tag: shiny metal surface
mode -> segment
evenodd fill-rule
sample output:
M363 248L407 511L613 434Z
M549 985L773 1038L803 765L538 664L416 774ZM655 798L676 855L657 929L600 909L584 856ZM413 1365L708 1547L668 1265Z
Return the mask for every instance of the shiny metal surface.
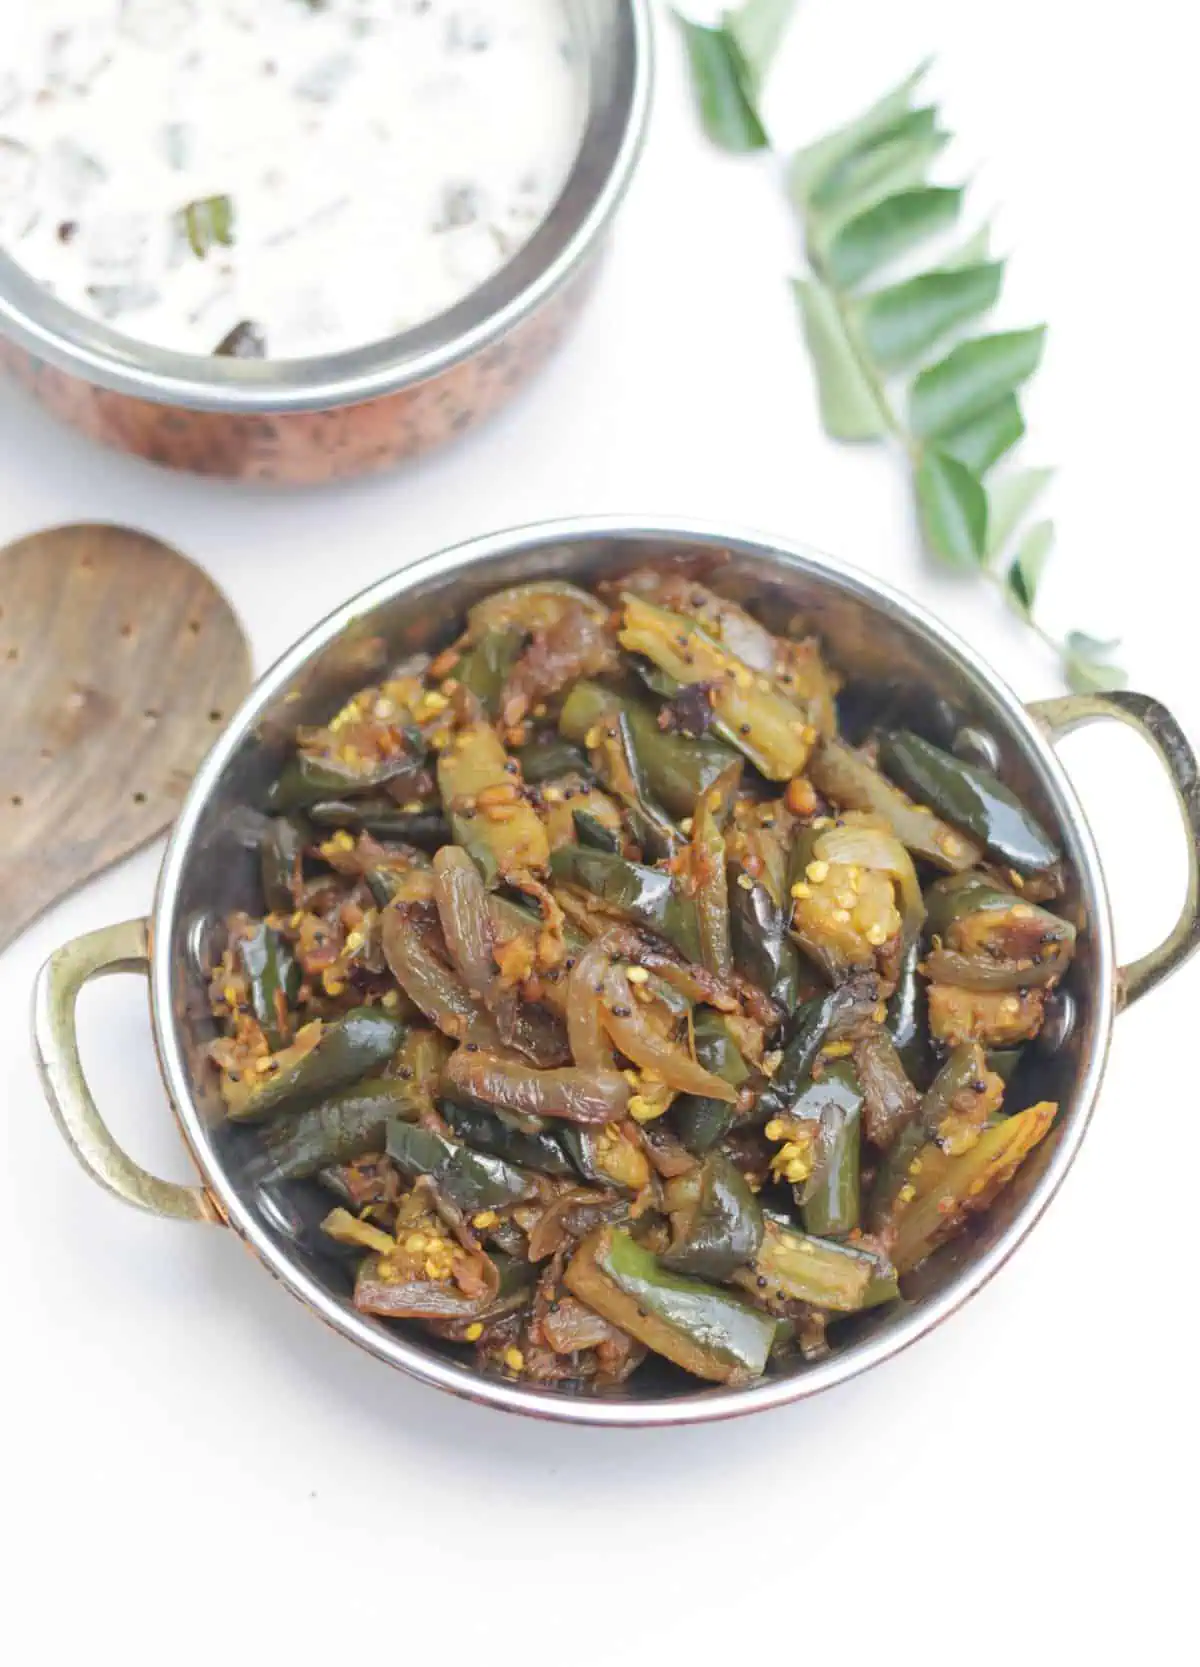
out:
M203 766L167 848L152 923L151 990L156 1039L167 1088L213 1205L278 1279L334 1329L382 1359L437 1387L505 1410L575 1422L611 1425L666 1425L730 1417L782 1405L833 1387L906 1348L956 1310L998 1270L1050 1203L1079 1149L1096 1101L1121 988L1105 886L1086 818L1047 736L1069 726L1062 703L1045 703L1032 716L976 654L917 606L866 576L797 546L695 525L652 525L608 518L558 522L485 537L430 556L374 586L316 627L263 678ZM1039 1057L1029 1097L1058 1098L1063 1108L1055 1129L974 1233L951 1242L916 1272L909 1301L855 1322L828 1359L742 1389L696 1387L668 1374L634 1383L622 1398L594 1399L479 1377L437 1343L355 1312L345 1271L315 1250L314 1215L301 1198L263 1200L244 1184L245 1151L229 1131L203 1051L213 1031L205 992L208 946L227 911L257 905L255 814L296 724L311 721L408 651L449 641L468 605L497 586L553 573L588 582L645 562L682 564L726 594L757 603L780 630L794 612L823 637L838 668L856 678L910 684L951 704L959 725L973 725L995 738L1004 777L1057 830L1072 870L1072 888L1063 904L1083 933L1070 980L1076 1018L1061 1048ZM1196 840L1195 760L1171 719L1167 746L1161 707L1144 713L1129 695L1116 715L1141 727L1165 758ZM1137 982L1146 989L1196 947L1198 907L1194 883L1178 930Z
M508 265L451 310L410 331L353 350L292 361L257 362L180 353L138 342L65 306L0 251L0 358L50 409L100 439L165 463L215 473L301 481L355 472L421 452L498 406L553 347L586 292L586 276L634 170L645 133L654 74L650 0L570 0L574 30L586 55L589 112L578 159L542 228ZM349 422L347 408L361 408L363 415Z

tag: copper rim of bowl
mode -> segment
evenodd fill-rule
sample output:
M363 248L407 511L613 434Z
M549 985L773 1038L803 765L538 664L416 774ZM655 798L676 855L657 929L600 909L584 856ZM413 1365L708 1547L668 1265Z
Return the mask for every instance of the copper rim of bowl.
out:
M597 0L574 0L576 14L592 29L588 119L579 153L556 204L528 244L500 271L448 311L407 332L343 352L301 359L258 362L176 352L140 342L69 308L0 250L0 333L49 364L99 386L145 400L197 410L246 413L312 411L377 399L438 376L510 331L566 285L601 239L629 185L645 139L653 80L653 26L649 0L599 0L609 33L596 19Z
M588 1399L484 1377L397 1332L385 1332L330 1295L263 1225L227 1178L199 1115L171 1022L178 974L166 952L152 955L151 990L156 1040L166 1085L187 1144L223 1216L281 1283L335 1330L378 1358L431 1385L491 1407L553 1421L621 1427L684 1425L740 1416L805 1399L848 1380L904 1350L945 1320L986 1284L1025 1238L1057 1192L1086 1134L1104 1069L1115 1012L1115 954L1107 891L1097 851L1081 805L1048 741L1007 685L956 635L899 592L846 565L784 540L700 523L605 516L542 523L474 539L425 557L363 591L311 630L262 677L202 767L172 834L161 869L153 919L152 942L166 946L178 932L177 903L195 832L213 787L272 699L293 685L310 660L380 605L438 580L522 554L605 540L661 541L701 552L732 551L832 584L883 616L889 616L953 660L965 681L1000 713L1037 769L1062 829L1067 830L1088 910L1095 969L1094 1042L1077 1075L1074 1108L1051 1159L1013 1219L995 1242L953 1276L944 1289L919 1301L890 1328L793 1375L738 1389L716 1386L668 1399Z

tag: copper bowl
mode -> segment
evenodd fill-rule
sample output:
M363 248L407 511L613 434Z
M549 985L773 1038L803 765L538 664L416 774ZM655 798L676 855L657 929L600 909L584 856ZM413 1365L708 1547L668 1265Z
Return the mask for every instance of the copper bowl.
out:
M547 220L508 265L450 310L413 330L352 350L306 359L258 363L175 352L144 344L73 311L0 252L0 361L46 408L95 439L158 463L203 474L293 484L313 483L372 472L427 451L498 410L554 350L590 290L603 239L636 166L648 118L652 79L652 33L649 0L571 0L572 16L586 59L588 114L576 162Z
M1172 716L1150 697L1127 693L1054 699L1023 706L975 652L914 604L868 577L796 546L699 526L583 518L492 535L427 557L378 583L316 626L260 680L200 770L169 842L152 916L91 933L56 952L38 977L34 1031L43 1081L62 1131L85 1167L117 1196L157 1214L229 1226L282 1284L342 1336L426 1383L495 1407L558 1420L619 1426L682 1424L735 1416L796 1401L843 1382L917 1341L978 1291L1021 1243L1050 1202L1079 1150L1094 1108L1116 1014L1177 968L1200 942L1200 789L1195 758ZM255 816L297 724L321 721L350 693L408 652L450 641L469 605L500 586L558 574L584 583L644 564L678 564L773 620L799 614L822 636L837 667L853 678L896 681L946 704L955 722L991 736L1001 774L1053 829L1067 856L1071 882L1063 906L1080 929L1078 955L1064 988L1075 1017L1040 1054L1031 1094L1061 1103L1056 1127L974 1231L950 1241L909 1278L905 1299L837 1328L832 1355L817 1364L791 1366L746 1388L710 1387L649 1364L609 1399L525 1385L475 1373L453 1346L355 1310L345 1264L332 1260L313 1223L328 1206L296 1189L269 1197L246 1177L249 1153L230 1129L205 1049L214 1032L206 990L224 919L232 910L260 908ZM1179 923L1163 945L1127 968L1117 966L1105 879L1083 811L1052 746L1059 735L1098 718L1131 724L1156 748L1175 786L1188 833L1189 884ZM119 970L148 972L154 1033L167 1091L201 1179L192 1187L149 1177L121 1151L103 1123L81 1072L74 1028L75 997L88 978Z

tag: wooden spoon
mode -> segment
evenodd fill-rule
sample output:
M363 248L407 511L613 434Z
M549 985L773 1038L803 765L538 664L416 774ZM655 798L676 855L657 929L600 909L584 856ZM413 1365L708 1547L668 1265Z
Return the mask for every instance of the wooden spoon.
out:
M116 525L73 525L42 531L0 550L0 950L49 905L162 831L174 818L195 771L250 685L250 655L239 621L211 580L179 552L150 536Z

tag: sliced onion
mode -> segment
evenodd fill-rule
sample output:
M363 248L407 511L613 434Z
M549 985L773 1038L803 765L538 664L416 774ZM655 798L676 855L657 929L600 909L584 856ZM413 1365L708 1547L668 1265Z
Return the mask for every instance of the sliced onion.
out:
M968 954L943 947L933 949L919 969L933 982L969 990L990 991L1006 991L1045 987L1057 981L1066 971L1072 959L1073 944L1064 943L1047 952L1039 962L1001 960L982 954Z
M636 1000L624 970L610 964L604 978L603 1024L619 1050L639 1067L653 1072L666 1085L681 1091L734 1104L738 1097L737 1091L723 1079L705 1069L679 1045L669 1040L651 1025L641 1003Z
M566 1020L571 1053L577 1067L589 1070L615 1070L615 1057L601 1020L601 997L596 987L602 985L609 963L607 937L593 941L580 954L568 980Z
M448 1062L444 1075L448 1085L480 1103L497 1106L523 1116L555 1117L582 1124L603 1124L624 1117L631 1089L621 1074L612 1070L584 1070L576 1067L542 1070L482 1048L459 1048Z
M486 891L479 871L466 851L459 846L447 845L438 850L433 859L435 900L444 939L454 965L469 991L486 1000L496 984L497 970L493 954L493 938Z

